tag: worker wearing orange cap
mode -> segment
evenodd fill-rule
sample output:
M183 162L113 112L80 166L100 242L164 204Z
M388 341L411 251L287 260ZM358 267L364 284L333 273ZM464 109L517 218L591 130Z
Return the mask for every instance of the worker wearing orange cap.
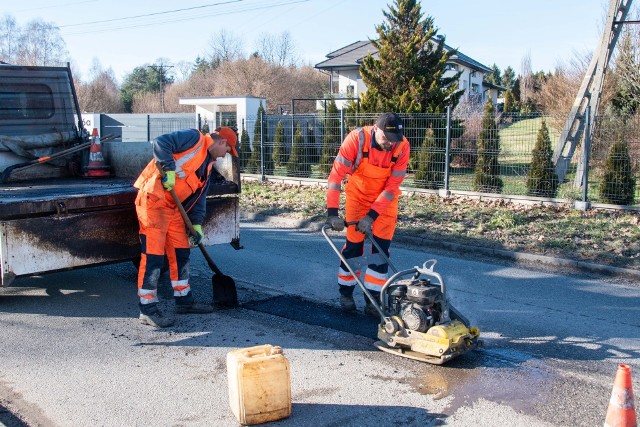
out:
M162 314L158 306L157 283L166 257L169 263L170 278L176 302L176 312L180 314L213 312L212 305L194 302L189 280L189 265L190 247L198 245L204 237L202 226L206 213L206 195L212 169L216 159L229 153L233 156L238 157L236 149L237 133L230 127L220 127L210 134L204 134L195 129L182 130L162 135L152 141L154 159L144 169L134 184L139 191L135 203L140 226L141 258L138 276L138 291L141 323L157 327L166 327L173 324L173 319ZM187 236L184 222L170 193L173 189L181 201L196 231L196 236ZM160 174L158 166L164 170L164 179Z

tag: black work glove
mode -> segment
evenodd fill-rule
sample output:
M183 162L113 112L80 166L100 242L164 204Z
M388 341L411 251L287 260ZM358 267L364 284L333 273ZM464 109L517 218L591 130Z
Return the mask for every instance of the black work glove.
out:
M367 215L365 216L359 220L356 226L356 230L364 234L370 234L372 231L372 225L374 221L374 220L371 216Z
M344 230L345 226L344 220L338 216L329 216L327 219L326 224L330 226L334 231L340 231Z

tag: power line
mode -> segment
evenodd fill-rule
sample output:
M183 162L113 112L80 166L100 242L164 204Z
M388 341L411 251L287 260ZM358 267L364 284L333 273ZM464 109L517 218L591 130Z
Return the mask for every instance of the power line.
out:
M253 6L242 8L237 8L231 11L224 11L222 12L218 10L207 14L200 14L179 18L172 17L145 23L137 23L125 24L118 26L110 26L106 28L95 28L86 30L67 32L63 32L63 35L79 35L127 29L143 27L167 23L171 23L208 18L212 16L221 16L239 13L272 8L311 1L312 0L295 0L291 1L286 1L274 4L258 6ZM158 15L156 14L142 15L144 16ZM245 1L243 0L235 0L238 1Z
M58 27L60 28L73 27L77 26L90 25L132 19L161 15L180 12L211 7L216 6L245 1L246 0L231 0L228 1L186 8L172 10L138 15L116 18L105 20L86 22L74 24L62 25Z

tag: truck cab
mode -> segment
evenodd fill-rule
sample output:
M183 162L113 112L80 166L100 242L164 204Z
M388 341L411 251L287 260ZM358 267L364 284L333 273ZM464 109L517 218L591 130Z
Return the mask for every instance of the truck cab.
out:
M150 141L123 141L111 140L100 145L109 173L108 177L87 177L85 172L89 149L23 168L15 168L0 187L0 244L1 286L8 286L19 277L114 262L135 261L140 255L137 218L134 203L137 191L132 185L138 175L153 157ZM4 65L0 66L0 170L53 155L91 141L89 134L82 127L82 120L70 70L66 67L40 67ZM207 197L207 217L203 225L206 245L229 243L239 249L239 211L240 177L237 159L228 155L216 162Z

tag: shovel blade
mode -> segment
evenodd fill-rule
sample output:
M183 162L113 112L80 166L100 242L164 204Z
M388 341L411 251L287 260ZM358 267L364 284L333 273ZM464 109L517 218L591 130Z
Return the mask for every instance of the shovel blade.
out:
M232 277L221 274L214 274L212 277L213 303L214 306L223 308L238 307L238 302L236 285Z

